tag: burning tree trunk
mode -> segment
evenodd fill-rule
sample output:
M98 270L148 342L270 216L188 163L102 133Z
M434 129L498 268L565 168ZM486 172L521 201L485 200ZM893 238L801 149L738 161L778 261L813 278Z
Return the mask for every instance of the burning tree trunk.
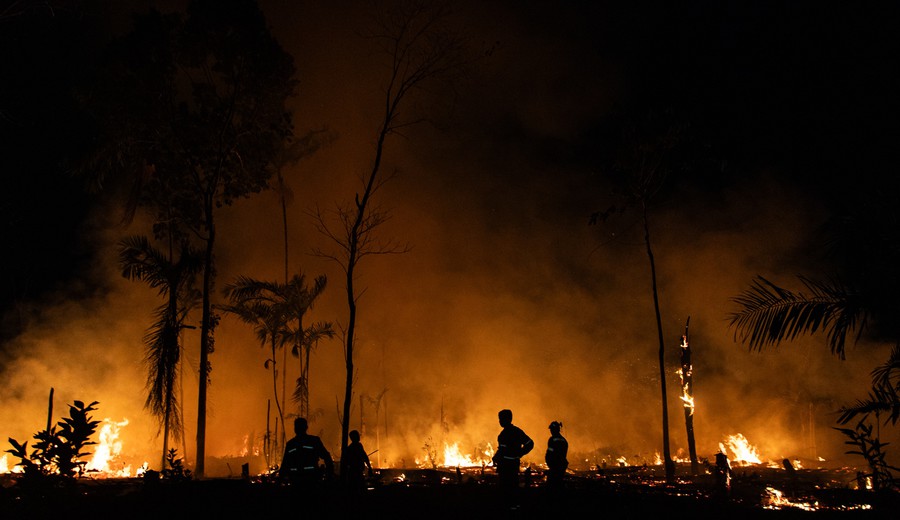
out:
M694 399L692 391L692 371L691 352L689 342L689 325L690 317L688 317L685 326L685 331L683 336L681 346L681 367L682 397L691 465L692 475L699 475L699 468L695 444L693 424L694 403Z

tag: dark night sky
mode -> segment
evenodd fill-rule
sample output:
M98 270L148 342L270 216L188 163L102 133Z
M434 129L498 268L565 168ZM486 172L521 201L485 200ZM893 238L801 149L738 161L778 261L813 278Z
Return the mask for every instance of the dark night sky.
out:
M450 98L440 85L418 101L439 109L436 124L389 142L387 161L402 173L384 188L384 202L396 215L386 231L415 246L410 254L370 264L363 317L360 392L374 394L389 386L395 427L406 434L391 457L417 451L443 405L462 441L475 443L495 436L495 408L511 406L540 440L549 419L563 419L576 452L653 452L655 436L654 334L641 237L610 238L586 222L609 198L607 162L617 149L623 121L654 111L670 111L689 123L696 150L692 170L676 177L660 200L655 227L667 340L679 337L687 314L696 328L698 384L715 410L732 410L736 399L745 403L739 418L698 416L706 452L732 431L785 433L765 446L774 458L810 455L809 432L798 426L797 410L816 409L821 451L832 456L844 448L827 431L834 406L865 392L868 370L883 360L881 345L837 365L822 339L762 354L749 354L724 326L729 301L759 273L790 285L798 273L817 274L826 268L819 229L832 216L897 198L898 8L891 2L570 2L468 1L455 4L456 20L475 49L492 48ZM108 402L107 388L62 380L81 362L75 353L64 369L45 359L75 339L88 357L105 351L90 344L92 331L122 351L125 365L138 365L142 309L154 295L119 279L109 253L117 235L145 231L117 227L115 205L101 196L81 195L77 182L64 176L65 160L84 146L84 135L69 89L85 78L108 32L127 27L129 8L173 10L180 2L55 2L52 14L41 2L4 2L28 7L17 16L0 14L0 167L7 182L0 209L6 245L2 258L3 336L7 370L0 369L0 387L38 416L47 385L61 386L65 395ZM292 107L299 132L326 124L341 133L339 140L294 171L294 219L316 204L328 205L353 193L355 176L368 165L377 116L378 63L354 33L365 23L365 2L299 2L261 1L274 35L294 57L301 89ZM221 281L244 271L260 277L278 276L278 223L272 196L264 194L225 213L223 240L220 245ZM228 370L234 359L260 354L247 340L239 324L223 325L214 364L219 420L253 436L229 409L258 405L228 395L226 381L250 377ZM323 376L318 429L330 443L336 431L332 401L341 392L340 347L336 342L317 353ZM327 272L332 286L315 319L342 320L341 283L334 267L300 255L318 238L299 222L292 243L305 273ZM140 395L109 412L138 417ZM621 412L614 401L639 402L648 399L642 413ZM213 454L234 453L229 439L211 442ZM131 391L123 375L108 378L118 393ZM24 438L40 421L1 434ZM791 381L772 385L780 370L800 372ZM611 403L590 402L600 388ZM250 361L266 381L261 359Z

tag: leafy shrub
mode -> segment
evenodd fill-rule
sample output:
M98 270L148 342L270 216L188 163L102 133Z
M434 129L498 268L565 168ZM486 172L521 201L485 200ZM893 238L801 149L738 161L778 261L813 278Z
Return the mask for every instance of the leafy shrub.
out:
M12 438L7 439L13 448L5 451L20 459L16 465L23 468L23 482L28 483L55 484L73 480L83 473L86 462L82 458L92 454L84 448L97 443L90 440L100 422L94 420L89 414L96 409L97 400L85 406L84 402L76 400L69 407L69 417L64 418L48 430L39 431L34 436L35 442L29 454L28 441L21 443Z

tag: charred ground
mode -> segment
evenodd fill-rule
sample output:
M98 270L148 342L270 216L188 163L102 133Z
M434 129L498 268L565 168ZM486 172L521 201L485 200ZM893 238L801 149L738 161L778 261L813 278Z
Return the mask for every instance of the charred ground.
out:
M318 518L382 517L403 518L532 518L597 516L612 518L793 518L895 518L900 504L897 492L877 493L855 489L855 476L850 470L798 470L793 481L777 469L754 467L737 469L729 497L717 494L712 475L705 472L697 477L680 476L673 485L666 485L654 467L627 467L569 475L566 489L555 495L547 491L539 474L530 476L513 506L502 499L490 469L381 470L362 494L349 494L336 483L326 483L314 492L304 493L259 477L192 480L180 482L142 478L79 479L67 487L28 490L17 483L15 475L5 475L0 503L0 516L6 519L63 518L98 518L112 514L136 518L259 518L298 514ZM791 505L774 503L771 489L780 491Z

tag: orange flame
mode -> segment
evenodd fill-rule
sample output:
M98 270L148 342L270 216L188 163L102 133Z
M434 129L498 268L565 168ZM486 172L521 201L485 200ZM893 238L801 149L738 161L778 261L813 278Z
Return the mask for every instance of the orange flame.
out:
M737 463L742 464L759 464L761 461L757 448L751 445L743 434L738 433L730 436L726 439L727 447L727 452L725 443L720 443L719 448L722 453L726 453L730 452L732 454L731 459Z
M99 441L94 450L93 456L85 467L86 471L95 472L122 477L127 477L131 476L131 466L127 465L120 469L116 470L111 470L110 466L121 453L122 448L122 444L119 438L119 429L129 424L128 418L118 423L105 417L99 433Z

